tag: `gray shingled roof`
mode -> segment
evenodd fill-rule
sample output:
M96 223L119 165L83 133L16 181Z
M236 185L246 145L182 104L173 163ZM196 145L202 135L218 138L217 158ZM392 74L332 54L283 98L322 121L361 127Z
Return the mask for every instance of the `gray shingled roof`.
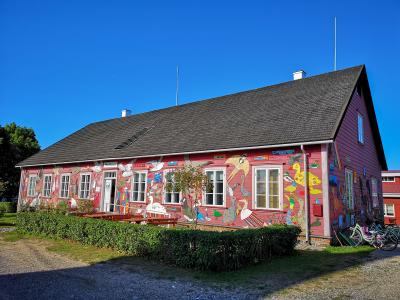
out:
M19 166L50 164L91 160L96 160L165 154L272 145L328 140L333 139L356 84L364 66L355 67L248 91L135 115L93 123L68 136L20 163Z

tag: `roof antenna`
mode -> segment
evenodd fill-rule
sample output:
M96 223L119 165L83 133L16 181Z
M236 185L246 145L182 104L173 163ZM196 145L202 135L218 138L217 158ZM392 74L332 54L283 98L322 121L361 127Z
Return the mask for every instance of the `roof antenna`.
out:
M336 43L336 15L334 18L334 71L336 71L336 64L337 56L336 47L337 49L336 45L337 41Z
M177 64L176 71L176 106L180 105L178 104L179 102L179 67Z

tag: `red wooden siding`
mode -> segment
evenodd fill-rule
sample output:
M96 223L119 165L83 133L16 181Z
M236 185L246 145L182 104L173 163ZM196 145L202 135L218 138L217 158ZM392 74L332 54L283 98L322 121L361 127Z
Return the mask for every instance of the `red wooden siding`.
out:
M355 92L349 105L348 109L338 133L335 141L336 145L331 145L329 152L330 203L331 207L331 221L334 227L345 227L350 225L355 222L364 222L368 219L372 220L374 216L382 219L383 205L381 183L381 167L379 162L365 103L361 95ZM345 190L345 169L347 168L353 171L354 182L353 186L354 190L354 209L347 208L345 199L346 195ZM363 116L364 130L364 144L358 143L358 129L357 118L359 112ZM377 205L374 209L372 201L371 178L377 179Z
M25 202L30 203L35 200L55 202L59 201L60 178L62 173L71 173L70 198L78 199L79 174L87 172L92 174L90 190L90 197L94 202L96 207L100 209L102 201L103 181L103 172L113 170L117 171L117 184L118 192L117 196L121 204L130 199L132 179L132 175L128 172L124 174L124 169L127 165L131 165L134 171L147 170L147 195L145 203L130 203L139 213L149 209L150 199L161 209L160 214L164 208L165 213L179 217L180 221L187 221L190 217L187 201L182 204L165 204L163 200L164 194L164 171L180 167L188 163L203 165L204 169L221 167L226 169L226 204L222 207L201 205L197 215L201 223L208 225L243 227L253 227L264 226L275 223L296 224L305 229L304 187L300 180L303 169L303 161L300 147L292 148L265 150L257 150L242 152L211 153L186 156L167 156L158 159L159 167L154 168L155 163L150 159L140 159L133 161L118 161L119 168L105 169L100 162L97 166L92 163L39 168L28 168L23 171L22 197ZM279 210L257 209L253 197L253 166L276 165L281 166L283 172L281 182L283 193L283 207ZM322 204L321 163L321 146L307 146L310 176L313 181L311 187L310 204L317 204L311 207L311 233L317 235L323 235L323 218L318 211L318 205ZM52 191L51 198L45 198L41 196L44 174L53 174ZM29 174L39 174L35 197L27 197L28 180Z

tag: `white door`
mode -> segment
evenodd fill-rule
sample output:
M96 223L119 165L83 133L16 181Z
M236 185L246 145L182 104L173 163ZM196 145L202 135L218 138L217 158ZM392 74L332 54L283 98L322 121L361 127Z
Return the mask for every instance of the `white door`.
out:
M103 211L110 211L111 198L112 188L112 179L105 179L104 182L105 183L104 188L103 206Z

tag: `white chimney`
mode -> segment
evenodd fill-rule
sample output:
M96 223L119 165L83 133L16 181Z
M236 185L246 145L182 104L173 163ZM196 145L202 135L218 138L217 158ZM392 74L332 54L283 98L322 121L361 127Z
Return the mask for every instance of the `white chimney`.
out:
M131 110L127 109L123 109L121 114L121 118L122 116L123 118L131 115Z
M306 77L306 72L303 70L298 70L300 71L293 72L293 80L295 80L302 79Z

